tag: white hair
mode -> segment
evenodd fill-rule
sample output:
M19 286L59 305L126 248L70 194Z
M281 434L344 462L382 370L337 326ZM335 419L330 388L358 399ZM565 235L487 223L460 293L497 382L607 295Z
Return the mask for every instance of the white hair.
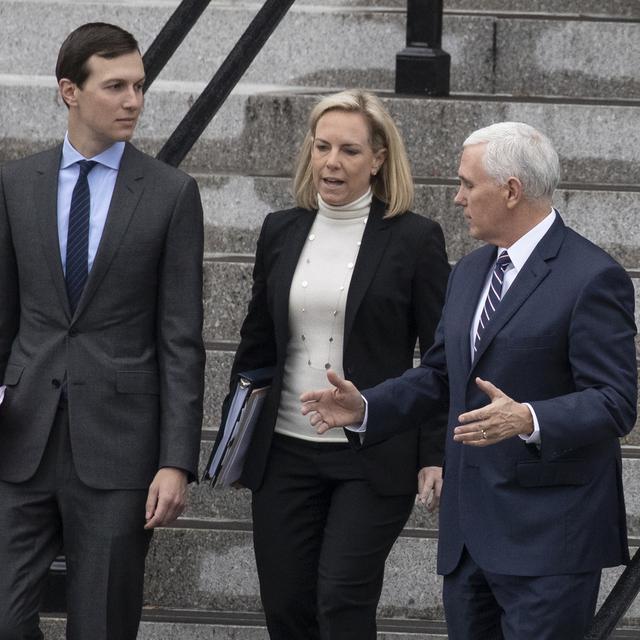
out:
M463 142L463 147L478 144L486 144L483 162L485 170L498 184L505 185L509 177L516 177L521 181L525 198L531 200L550 199L560 179L560 168L558 154L547 137L531 126L520 122L500 122L475 131Z

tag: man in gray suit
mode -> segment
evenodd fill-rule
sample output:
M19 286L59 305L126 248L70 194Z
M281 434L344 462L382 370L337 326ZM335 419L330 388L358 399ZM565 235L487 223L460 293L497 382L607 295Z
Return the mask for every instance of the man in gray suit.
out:
M67 638L78 640L134 640L139 625L145 558L153 528L171 523L184 508L187 483L196 477L202 413L204 351L201 337L203 225L198 187L192 178L141 153L129 143L143 105L144 70L137 43L130 34L113 25L92 22L73 31L62 45L56 69L61 97L68 108L68 129L63 145L3 167L0 172L0 379L6 387L0 420L0 640L42 638L37 614L42 581L63 544L67 560Z

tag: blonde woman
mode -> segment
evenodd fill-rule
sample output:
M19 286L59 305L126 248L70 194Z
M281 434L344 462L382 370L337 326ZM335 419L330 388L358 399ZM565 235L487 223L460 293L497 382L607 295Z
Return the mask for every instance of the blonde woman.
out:
M441 311L449 268L441 229L436 223L409 211L414 196L406 150L395 125L379 100L370 93L352 89L321 99L312 110L295 177L296 208L267 215L257 245L252 296L231 374L275 364L275 376L247 457L242 483L253 491L254 544L262 598L270 636L279 640L347 639L374 640L376 636L376 610L381 591L386 557L410 514L416 493L434 508L440 495L444 416L435 416L419 431L405 433L379 446L357 452L348 441L358 435L341 431L319 437L300 413L299 395L303 390L325 386L325 369L331 367L364 389L411 367L417 338L423 353L430 346Z

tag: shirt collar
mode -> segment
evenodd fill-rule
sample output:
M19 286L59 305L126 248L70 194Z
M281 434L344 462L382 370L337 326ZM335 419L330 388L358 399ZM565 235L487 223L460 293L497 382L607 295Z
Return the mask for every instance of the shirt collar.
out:
M556 218L556 212L553 208L548 215L528 232L507 249L510 259L517 273L524 265L537 245L553 224ZM497 255L499 255L506 249L499 246Z
M125 141L116 142L99 154L90 159L95 161L102 165L118 171L125 147ZM61 169L65 169L73 164L86 159L73 147L68 138L68 131L64 139L62 153Z

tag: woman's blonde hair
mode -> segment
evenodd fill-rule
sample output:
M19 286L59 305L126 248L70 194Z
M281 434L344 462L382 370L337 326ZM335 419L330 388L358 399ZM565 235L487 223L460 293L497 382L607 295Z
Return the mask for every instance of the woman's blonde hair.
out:
M390 115L376 96L360 89L351 89L322 98L313 108L309 117L309 128L302 145L296 164L294 182L294 193L298 206L308 209L317 209L317 190L313 182L311 160L311 156L317 123L326 112L333 110L361 113L369 124L370 143L374 153L386 148L386 158L377 174L371 178L372 193L387 205L385 217L392 217L408 211L413 204L414 188L409 162L404 144L397 128Z

